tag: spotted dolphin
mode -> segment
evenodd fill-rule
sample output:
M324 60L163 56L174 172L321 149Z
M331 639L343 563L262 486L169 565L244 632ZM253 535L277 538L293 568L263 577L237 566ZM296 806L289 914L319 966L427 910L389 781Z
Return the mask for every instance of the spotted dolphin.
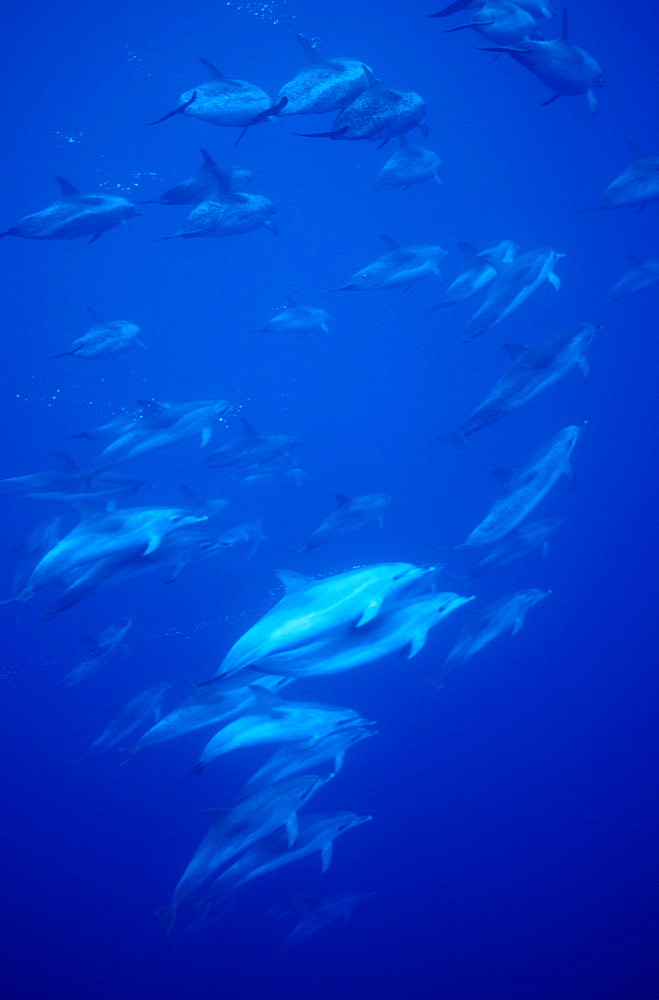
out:
M353 275L349 283L332 290L337 291L364 291L404 287L406 291L414 283L430 275L434 275L442 279L438 264L440 260L447 252L437 245L415 245L401 248L392 238L382 234L381 239L387 248L387 253Z
M232 175L216 166L211 171L214 181L213 192L192 210L182 229L171 235L160 239L209 237L216 238L245 233L264 227L276 236L278 231L271 219L276 210L271 201L263 195L235 191L232 186Z
M0 237L11 236L34 239L74 239L90 236L88 243L93 243L106 232L133 217L142 214L135 204L120 196L104 194L83 194L69 182L60 177L55 177L61 189L61 197L45 209L22 218L15 225L0 233Z
M427 135L427 128L422 120L426 112L426 105L422 98L413 91L392 89L381 86L367 67L363 67L369 86L347 107L337 116L330 131L318 133L294 133L310 137L323 137L339 140L380 140L380 146L385 145L391 138L404 134L417 126L424 136Z
M87 309L95 324L83 335L73 342L71 349L52 356L51 360L66 356L70 356L88 360L112 360L136 346L146 347L139 339L140 329L136 324L126 320L118 320L108 321L99 316L93 309Z
M411 144L405 135L399 135L400 149L390 156L382 168L375 182L375 190L380 190L397 187L405 191L414 184L433 179L438 183L442 183L439 174L441 161L438 155L431 150L421 146Z
M210 79L183 93L176 108L161 117L146 124L155 125L177 115L192 117L220 126L239 127L247 125L257 115L270 108L272 103L268 95L260 88L255 85L242 80L230 79L224 76L216 66L204 59L199 59L209 75Z
M598 108L594 90L604 85L604 76L601 68L594 58L582 49L571 43L569 36L567 12L564 8L562 30L560 38L550 41L529 39L512 45L485 48L484 51L499 52L506 52L516 61L525 67L554 92L552 97L541 103L546 107L562 96L586 95L591 114Z
M196 205L207 199L215 190L217 172L221 169L205 149L201 149L202 159L202 166L196 173L182 182L167 190L158 198L139 202L141 204L186 205L191 204ZM227 178L229 185L233 190L240 191L251 183L252 174L248 169L240 167L228 167L227 172Z

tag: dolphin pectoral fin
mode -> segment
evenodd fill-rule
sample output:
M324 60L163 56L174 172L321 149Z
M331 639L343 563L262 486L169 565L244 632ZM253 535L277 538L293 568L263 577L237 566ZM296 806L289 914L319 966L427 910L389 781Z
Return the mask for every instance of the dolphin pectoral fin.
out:
M203 448L208 444L211 438L211 426L207 426L203 428L201 435L201 443L200 447Z
M389 141L390 137L386 138L380 142L377 148L380 149L384 147Z
M148 126L158 124L174 116L184 113L186 109L192 105L196 99L197 95L196 91L194 91L190 99L177 107L160 118L145 124Z
M295 135L305 137L325 137L335 139L340 137L348 131L348 126L345 126L337 130L318 133L291 133Z
M517 635L521 628L524 622L524 617L525 616L521 615L516 618L512 628L511 635L513 636Z
M423 630L416 634L410 643L407 659L410 659L417 655L425 645L427 638L427 630Z
M556 92L552 97L545 101L540 104L541 107L545 107L550 105L560 98L562 95Z
M582 376L584 380L588 378L590 371L590 367L588 359L582 356L578 363Z
M298 832L298 825L297 816L294 812L289 818L286 824L287 845L289 849L293 846L297 838Z
M334 772L335 774L339 772L343 766L345 759L345 751L341 751L335 758L334 767Z
M379 612L382 606L383 598L377 598L368 603L361 617L357 622L355 627L359 628L372 620Z
M102 231L101 231L94 233L94 235L87 241L87 245L91 244L97 240L103 235Z
M557 275L552 272L550 272L547 277L547 281L551 284L553 288L557 291L560 289L560 280Z
M325 873L331 863L332 857L332 840L321 848L321 873Z
M143 555L148 555L154 551L160 546L161 542L161 536L153 535L149 540L148 544L143 553Z
M595 113L598 107L598 102L596 97L592 90L587 92L586 96L588 104L589 109L591 114Z
M269 220L268 220L263 223L264 228L265 228L275 237L279 236L279 231L277 226Z
M171 932L174 924L176 913L176 904L171 904L155 911L154 914L160 920L164 927L167 934Z

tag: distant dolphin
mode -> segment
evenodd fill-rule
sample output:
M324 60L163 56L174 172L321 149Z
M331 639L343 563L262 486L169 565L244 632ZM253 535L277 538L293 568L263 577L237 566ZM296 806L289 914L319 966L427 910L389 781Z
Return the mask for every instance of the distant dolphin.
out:
M464 300L471 297L492 282L496 277L497 272L491 260L499 260L505 264L513 261L515 252L518 248L512 241L506 240L497 245L482 251L468 243L462 242L458 243L459 248L463 251L467 261L467 266L464 271L459 274L448 287L440 304L425 311L424 315Z
M327 311L317 307L305 306L298 305L292 298L287 297L285 301L285 307L256 332L296 333L300 336L319 330L325 333L329 331L328 322L331 318Z
M387 235L380 235L382 240L389 251L366 267L355 273L348 284L338 287L334 291L354 290L359 291L394 288L404 286L406 290L414 283L429 275L435 275L441 279L441 273L438 266L440 260L447 252L437 245L415 245L407 247L401 247Z
M35 239L75 239L88 236L91 244L106 232L130 218L141 214L140 210L131 202L121 196L101 194L83 195L72 184L60 177L55 177L62 191L61 197L46 209L24 217L8 230L0 233L0 238L7 236Z
M567 12L564 8L562 31L559 39L549 41L529 40L507 46L487 47L483 51L506 52L516 61L527 68L554 92L553 96L541 105L547 106L562 96L586 95L591 114L597 109L597 101L594 92L595 88L604 86L604 77L601 68L594 58L580 48L571 43L569 37Z
M70 350L52 356L50 360L67 356L71 356L89 360L112 360L136 346L146 347L139 339L140 329L136 324L125 320L105 321L94 310L87 308L94 321L94 325L83 335L74 341Z
M477 12L469 23L446 29L446 33L469 29L476 31L487 40L497 45L512 45L530 38L541 38L535 17L516 3L506 2L506 0L491 0Z
M659 259L643 261L634 254L629 254L632 266L614 286L609 293L609 298L617 298L626 294L637 292L659 282Z
M435 14L427 15L431 18L437 18L447 16L462 10L483 8L488 5L489 0L457 0ZM515 0L517 6L531 14L535 17L544 17L548 19L552 18L555 13L551 7L542 0Z
M200 57L200 61L209 74L210 80L182 94L177 107L160 118L146 124L154 125L180 114L200 119L219 126L239 127L248 125L255 116L271 107L272 102L267 94L260 88L245 81L226 78L214 65Z
M199 204L212 194L216 186L216 174L220 169L211 156L205 149L201 149L202 159L202 166L194 175L174 187L167 190L157 199L153 199L140 202L142 204L156 204L170 205ZM252 174L248 169L239 167L231 167L226 169L226 174L229 185L233 190L241 190L251 182Z
M578 214L594 210L606 210L622 207L636 207L640 212L648 202L659 200L659 156L647 157L634 143L628 142L635 160L615 180L610 183L599 202L593 206L570 214Z
M439 173L441 161L438 155L431 150L421 146L411 144L405 135L399 135L400 149L390 156L381 170L375 184L376 190L398 187L405 191L414 184L433 179L438 183L442 183Z
M346 108L337 116L330 131L318 133L294 133L308 137L325 137L338 140L381 140L380 146L384 145L392 138L407 132L417 126L425 137L428 130L422 120L426 112L425 102L419 95L412 91L395 90L382 87L365 65L363 69L369 86Z

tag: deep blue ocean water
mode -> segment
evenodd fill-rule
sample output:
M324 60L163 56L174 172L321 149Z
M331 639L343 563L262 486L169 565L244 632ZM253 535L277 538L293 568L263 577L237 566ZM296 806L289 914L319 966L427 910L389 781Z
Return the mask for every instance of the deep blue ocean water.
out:
M6 239L0 243L3 323L0 476L49 469L58 450L89 466L99 445L70 437L131 409L136 400L228 399L261 431L299 436L296 462L309 473L301 487L239 489L229 472L203 470L197 440L117 469L155 484L135 502L181 504L180 485L231 500L225 525L262 518L265 540L249 562L234 554L194 563L170 586L157 574L109 586L47 623L35 606L8 610L2 621L2 995L7 998L275 998L279 1000L454 998L649 1000L659 995L657 876L656 464L657 286L608 304L606 293L628 267L628 253L657 258L657 207L568 215L593 203L631 160L627 139L657 155L657 13L649 3L581 0L570 8L572 38L598 58L607 78L594 116L580 97L540 107L550 92L513 60L477 52L473 33L441 34L449 22L427 20L434 4L393 2L118 3L13 5L4 18L2 228L54 201L58 174L82 189L150 199L197 170L200 148L253 171L252 187L276 204L277 239L264 230L220 240L156 240L179 229L189 209L156 205L95 243ZM186 696L186 680L208 678L230 645L282 595L273 570L283 567L320 576L375 562L443 563L459 574L467 563L453 552L498 496L492 468L521 466L558 428L588 420L573 457L577 489L561 480L537 512L563 518L544 559L537 552L475 581L478 607L525 586L552 590L514 638L503 637L456 670L439 693L430 685L464 622L458 614L436 627L417 659L389 659L357 671L297 682L291 696L349 706L378 723L378 735L352 750L341 773L320 792L313 808L354 810L374 818L336 842L332 867L321 877L318 855L253 882L225 916L197 932L167 939L156 918L208 826L200 810L226 805L269 751L240 751L214 762L199 779L182 780L211 733L197 733L146 752L121 768L116 752L78 760L106 724L109 711L160 680L175 682L165 707ZM199 55L274 95L305 63L293 33L309 34L326 54L362 58L384 83L418 91L427 102L428 146L442 158L442 183L376 193L372 182L395 145L303 139L289 133L329 128L332 118L291 118L254 128L234 151L236 131L181 117L145 128L204 76ZM560 250L560 292L545 284L505 322L472 344L457 343L474 303L420 316L442 298L433 276L404 292L330 293L381 252L379 233L408 244L437 242L448 251L442 270L450 282L464 264L457 241L488 247L502 239ZM458 450L431 439L458 426L506 368L505 342L530 343L584 320L599 324L586 382L577 371ZM266 914L288 891L373 891L352 916L280 954L289 925ZM333 508L335 494L391 493L384 529L365 528L305 555L291 554ZM89 328L85 307L139 324L146 347L111 362L48 359ZM72 528L77 516L63 503L1 497L2 592L10 595L17 546L43 521L59 513ZM93 678L67 692L56 686L81 656L81 640L130 615L135 621L126 649ZM331 331L298 338L251 332L283 306L286 295L332 312ZM233 416L214 430L212 448L239 431ZM447 572L440 586L469 592ZM559 18L541 25L548 38L558 33Z

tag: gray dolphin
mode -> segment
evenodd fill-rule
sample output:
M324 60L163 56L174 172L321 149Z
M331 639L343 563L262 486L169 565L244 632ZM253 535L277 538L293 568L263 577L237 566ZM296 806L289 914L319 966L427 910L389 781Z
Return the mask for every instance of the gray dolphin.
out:
M369 726L352 726L333 731L320 737L313 737L299 743L285 744L276 751L245 785L242 794L247 794L261 787L266 786L298 773L315 772L316 767L328 762L332 762L332 773L336 774L342 768L347 750L360 741L377 733L370 723ZM270 675L267 679L271 681L290 682L291 678L280 678Z
M96 637L83 637L84 654L80 662L67 674L59 685L60 689L66 689L71 688L98 671L121 645L134 620L130 618L124 620L118 624L109 626Z
M274 908L269 915L276 915L281 918L296 915L299 919L282 944L282 948L286 948L307 938L332 923L340 919L347 923L354 908L361 902L374 896L374 892L341 892L324 895L316 893L299 893L294 895L286 905Z
M140 202L140 204L185 205L198 204L206 199L214 192L216 185L216 175L220 168L205 149L201 149L202 161L202 166L196 173L179 184L167 190L158 198ZM240 167L227 167L226 171L231 189L241 192L251 182L252 174L248 169Z
M606 210L622 207L636 207L640 212L648 203L659 199L659 156L647 157L635 143L628 142L635 160L616 178L608 186L598 203L588 208L578 210L571 215L595 210Z
M0 233L0 237L11 236L34 239L71 239L90 237L88 242L92 243L106 232L133 217L142 214L136 205L124 198L116 195L96 194L86 195L79 192L72 184L60 177L55 177L61 189L61 197L46 209L22 218L14 226Z
M384 145L392 138L407 132L417 126L424 136L427 135L427 128L422 120L426 112L426 105L422 98L413 91L383 88L367 67L363 66L368 86L360 95L337 116L330 131L319 133L294 133L308 137L323 137L340 140L380 140L380 146Z
M555 11L543 0L515 0L516 6L536 17L543 17L550 19L555 15ZM482 8L488 5L492 0L457 0L443 9L436 13L428 16L431 18L436 18L448 16L461 10Z
M97 739L89 747L83 756L89 756L99 752L108 750L116 746L131 735L136 730L148 723L152 719L156 722L160 719L162 701L172 685L166 682L152 686L141 692L129 701L115 716L109 723Z
M489 254L488 261L496 270L496 280L492 283L484 301L467 325L463 340L471 341L500 323L516 309L545 281L549 282L556 291L560 289L560 280L554 273L555 263L566 255L549 248L538 248L524 253L509 262Z
M284 308L267 322L258 332L289 333L296 333L300 336L320 330L325 333L329 332L328 323L332 318L326 310L317 307L305 306L300 305L290 297L286 297Z
M483 51L498 52L506 52L516 61L528 69L554 92L553 96L546 101L542 102L542 106L547 106L562 96L575 96L585 94L591 114L597 109L597 100L594 93L595 88L604 86L604 76L601 68L594 58L582 49L572 44L569 38L567 11L564 8L561 37L550 41L528 39L512 45L483 48Z
M501 46L512 45L530 39L541 37L535 17L516 3L508 2L504 0L489 0L474 16L469 23L446 29L446 33L469 29L474 30L488 41Z
M63 453L56 453L57 468L53 470L0 480L0 495L17 496L38 499L55 500L73 503L90 501L139 491L150 484L135 478L80 469L73 460Z
M139 339L140 329L136 324L125 320L105 321L93 309L87 309L95 323L87 332L73 342L71 349L55 355L50 360L66 356L72 356L90 360L112 360L136 346L146 347Z
M299 551L307 552L328 541L374 522L381 528L383 527L383 512L394 502L391 496L382 494L361 496L352 499L342 494L336 494L337 509L333 511L311 535Z
M337 291L351 290L360 291L386 289L404 286L406 291L414 283L430 275L434 275L440 278L439 262L447 253L438 245L415 245L401 248L392 238L382 234L381 239L389 251L353 275L349 283L332 290Z
M552 591L544 591L537 589L527 589L499 599L480 611L475 612L472 618L464 627L446 660L440 681L440 685L454 666L465 661L508 630L515 636L520 630L524 622L525 615L530 608L541 600L551 595Z
M497 272L491 261L500 261L505 264L513 261L517 246L511 241L506 240L495 246L480 251L469 243L461 242L457 244L466 256L467 264L465 270L460 273L447 288L439 305L425 311L424 315L471 297L488 285L496 278Z
M157 912L167 931L171 931L179 905L196 891L228 862L280 828L284 828L288 846L292 847L296 840L298 827L297 813L327 778L306 774L290 778L243 798L231 808L206 810L204 814L211 820L212 825L176 885L170 904Z
M503 345L513 360L510 366L481 404L475 409L455 433L440 436L436 439L462 446L468 436L493 423L518 407L524 404L565 375L575 366L579 367L584 377L588 375L589 368L585 354L599 328L590 323L582 323L551 335L539 343L530 347L517 344Z
M104 450L95 461L94 468L99 470L120 464L158 449L171 446L200 435L202 449L210 441L213 424L231 411L233 405L225 400L203 400L182 404L167 405L143 399L140 403L140 415L124 426L119 434Z
M562 429L537 452L528 464L516 471L499 469L494 472L503 484L503 492L486 517L471 533L461 548L466 549L481 545L497 542L519 525L547 494L563 474L574 484L574 475L570 461L571 453L584 427L586 422L579 425L571 425Z
M469 579L473 579L493 568L510 563L541 547L546 556L548 545L547 540L549 536L564 520L557 518L549 518L522 524L507 534L470 572Z
M229 467L236 465L246 465L252 467L258 467L274 460L288 456L292 449L299 445L299 439L290 435L261 435L245 418L240 418L244 432L242 436L225 444L208 455L203 463L209 468Z
M210 79L183 93L176 108L154 121L147 123L152 126L180 114L190 117L198 118L215 125L231 127L240 127L248 125L255 116L270 108L272 103L268 95L260 88L249 82L226 78L215 65L200 57L201 62L209 75Z
M172 235L160 238L164 240L175 238L199 238L203 237L218 238L245 233L263 227L276 236L278 231L270 217L276 212L275 206L266 196L236 191L232 188L232 177L226 170L215 167L212 171L214 183L212 192L192 210L182 229Z
M375 183L375 190L380 190L397 187L405 191L414 184L433 179L438 183L442 183L439 174L441 161L438 155L425 147L411 144L405 135L399 135L400 149L390 156L379 173Z
M642 261L636 254L629 254L632 266L614 286L609 293L609 298L614 299L630 293L635 293L659 282L659 259Z

